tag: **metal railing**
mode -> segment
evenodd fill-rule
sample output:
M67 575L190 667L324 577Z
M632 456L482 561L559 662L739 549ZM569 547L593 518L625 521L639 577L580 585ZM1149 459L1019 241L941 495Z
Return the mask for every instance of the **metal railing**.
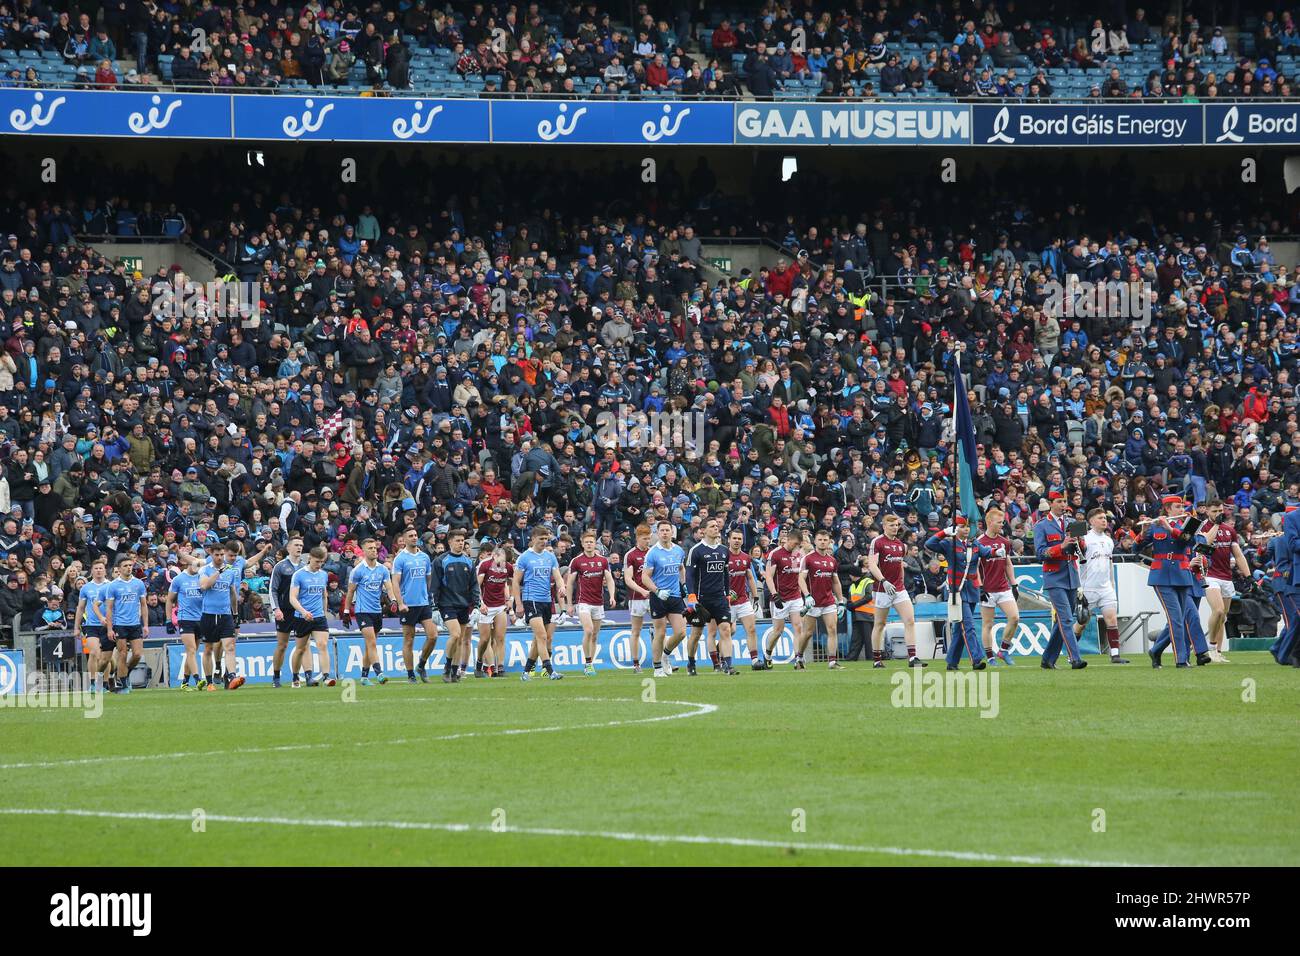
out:
M154 235L80 234L76 234L76 240L96 255L104 255L95 248L95 243L136 244L173 244L181 246L211 263L219 275L235 273L235 267L224 259L192 241L188 236Z
M747 91L726 95L686 94L670 90L608 91L539 92L467 89L434 85L411 86L403 88L322 84L294 86L282 81L276 85L252 87L215 86L210 83L182 83L161 79L156 82L135 84L120 82L114 85L79 84L40 79L0 82L0 88L59 91L160 92L262 96L267 95L384 98L421 97L448 99L651 101L667 96L674 100L717 102L780 102L789 104L822 102L861 103L936 102L956 104L1043 103L1070 105L1087 103L1172 105L1239 104L1300 104L1300 97L1236 97L1144 96L1140 98L1072 96L1022 97L984 96L956 97L926 91L925 95L876 93L869 97L850 95L821 98L815 90L803 89L807 96L802 99L773 96L760 98Z

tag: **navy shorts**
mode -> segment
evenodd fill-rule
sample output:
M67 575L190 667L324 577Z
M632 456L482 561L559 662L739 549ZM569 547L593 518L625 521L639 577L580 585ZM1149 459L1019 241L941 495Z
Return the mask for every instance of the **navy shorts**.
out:
M131 641L143 639L143 627L139 625L114 626L115 641Z
M674 596L664 600L660 599L655 591L650 593L649 604L652 619L657 620L663 619L672 614L685 615L684 599L679 596Z
M534 619L540 617L545 627L550 625L553 609L553 602L523 601L524 617L526 623L530 623Z
M463 625L468 625L471 612L469 608L440 608L439 610L444 622L456 621ZM549 614L547 619L549 622Z
M373 613L365 612L356 614L356 622L358 629L367 628L373 628L377 633L382 627L382 613Z
M697 603L695 614L696 621L701 624L713 622L730 624L731 620L730 607L724 598L717 601L708 602L701 600Z
M428 605L422 605L418 606L408 606L407 610L401 614L400 623L404 626L415 626L432 619L432 608Z
M202 624L201 620L178 620L178 633L185 634L197 635L201 632Z
M288 620L292 635L296 638L300 639L308 637L317 630L327 630L328 626L327 621L322 618L315 618L309 621L295 615Z
M87 638L96 638L100 640L101 644L106 641L106 627L102 625L83 625L82 630L83 636Z
M228 614L204 613L200 622L200 633L205 643L215 643L224 639L236 638L236 630L233 616Z

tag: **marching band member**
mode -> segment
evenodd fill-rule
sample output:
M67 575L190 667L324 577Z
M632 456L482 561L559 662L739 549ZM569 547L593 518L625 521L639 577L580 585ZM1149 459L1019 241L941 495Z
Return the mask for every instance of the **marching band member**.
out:
M1034 543L1036 554L1043 563L1043 591L1054 609L1052 633L1039 665L1045 669L1056 669L1056 662L1064 642L1073 670L1088 666L1081 656L1074 634L1075 612L1079 582L1077 563L1081 542L1070 534L1065 514L1068 503L1063 493L1051 490L1048 494L1050 514L1034 525Z
M1194 635L1199 631L1199 622L1193 629L1188 618L1197 614L1192 592L1196 582L1193 574L1191 552L1195 544L1194 528L1190 528L1185 511L1185 502L1179 495L1166 495L1162 500L1162 515L1147 526L1139 542L1140 547L1150 546L1153 556L1147 583L1153 587L1164 611L1178 667L1188 667L1191 644L1197 640L1197 665L1210 663L1210 658L1202 635L1198 641ZM1160 667L1160 654L1163 649L1158 642L1150 651L1153 667Z

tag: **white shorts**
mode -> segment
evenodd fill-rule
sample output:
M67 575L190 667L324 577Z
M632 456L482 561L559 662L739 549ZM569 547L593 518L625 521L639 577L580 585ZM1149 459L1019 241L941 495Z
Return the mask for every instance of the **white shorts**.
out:
M756 617L755 609L752 601L745 601L744 603L730 606L730 614L733 625L746 618Z
M819 619L825 614L830 613L838 615L838 606L833 604L828 606L815 606L805 612L806 616Z
M1108 584L1102 587L1094 588L1083 588L1083 595L1092 609L1117 608L1117 597L1113 585Z
M910 596L906 590L901 588L896 590L892 596L881 590L874 591L874 606L876 610L888 609L903 603L912 604Z
M787 602L773 601L772 606L772 621L778 621L791 620L803 614L803 598L797 598Z
M1206 589L1217 588L1222 594L1225 600L1231 600L1237 596L1235 587L1232 581L1213 577L1206 577L1205 584Z
M1017 604L1014 593L1008 589L1007 591L991 592L986 592L984 597L980 603L980 607L992 608L996 608L1005 603Z
M485 609L478 609L478 624L486 624L494 622L498 616L507 614L507 608L504 606L492 607L490 606Z
M605 613L605 609L603 605L595 605L583 603L576 603L576 615L588 614L593 621L598 621L603 620Z
M639 617L644 618L649 616L649 603L648 598L641 600L629 600L629 612L631 617Z

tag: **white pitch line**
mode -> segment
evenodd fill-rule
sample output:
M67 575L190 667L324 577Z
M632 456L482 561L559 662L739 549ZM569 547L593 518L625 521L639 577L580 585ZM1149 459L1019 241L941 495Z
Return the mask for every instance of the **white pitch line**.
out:
M413 743L449 741L462 739L561 732L575 730L596 729L671 721L707 715L718 710L718 705L683 701L664 700L656 703L696 708L689 712L628 720L615 720L581 724L466 732L425 737L401 738L384 741L365 741L346 743L329 742L323 743L237 748L222 750L181 752L160 754L123 755L50 761L19 762L0 765L0 770L39 769L112 763L181 759L185 758L284 752L327 749L343 746L365 747L401 745ZM630 699L583 698L570 698L584 702L609 703L637 703Z
M241 825L344 829L377 829L461 833L474 833L610 840L635 843L699 845L877 855L953 860L974 863L1009 863L1042 866L1087 867L1141 867L1149 864L1018 855L1006 855L968 851L808 842L799 842L684 834L650 834L616 831L586 831L557 828L508 826L497 830L490 824L444 823L416 821L322 819L223 815L204 814L205 821ZM106 819L193 823L193 813L123 812L78 809L36 808L0 808L0 816L61 816Z

